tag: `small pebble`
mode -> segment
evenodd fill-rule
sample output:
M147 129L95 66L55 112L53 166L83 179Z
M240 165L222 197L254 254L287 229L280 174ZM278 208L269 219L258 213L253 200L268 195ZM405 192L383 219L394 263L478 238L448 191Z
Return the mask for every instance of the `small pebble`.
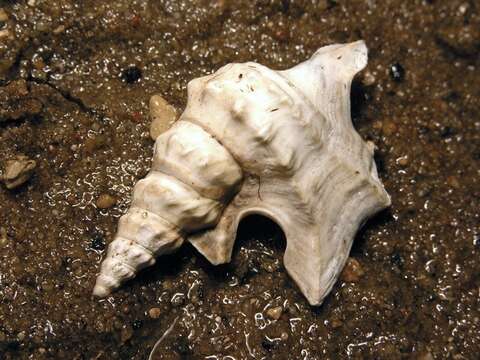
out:
M160 317L161 313L161 312L160 308L156 307L152 307L154 308L149 309L148 314L150 318L154 319L158 319Z
M4 30L0 30L0 39L5 38L9 38L11 34L9 30L5 29Z
M53 32L53 33L57 35L58 34L60 34L64 32L65 31L65 27L64 25L60 25L54 29Z
M283 310L282 306L275 306L277 307L272 307L268 309L267 308L266 315L267 317L272 320L279 320L283 312Z
M401 157L396 159L396 163L401 166L404 167L408 165L409 164L409 160L408 156L403 156Z
M22 154L11 160L7 160L5 166L5 172L2 178L5 184L8 189L14 189L18 187L23 184L30 179L37 164L35 160L32 160Z
M387 119L382 125L382 131L384 135L389 136L390 136L396 133L397 132L397 128L396 124L392 121L388 121Z
M136 330L140 329L143 325L143 321L139 319L137 319L132 322L132 327L135 331Z
M331 0L319 0L316 6L318 10L323 11L328 10L331 6L332 8L332 4Z
M4 9L2 8L0 8L0 22L4 22L8 21L8 15Z
M154 140L161 134L170 128L172 124L176 121L177 117L177 113L175 108L168 103L164 98L159 95L153 95L150 99L149 103L150 119L151 117L150 136Z
M17 339L20 341L23 341L25 339L26 335L24 331L21 331L23 332L19 332L17 335Z
M140 80L142 76L142 72L141 69L135 66L132 66L122 71L121 78L128 84L132 84Z
M403 81L405 75L405 71L403 67L398 63L395 63L390 66L390 75L393 80L397 82L399 82Z
M105 249L105 241L102 235L100 234L95 234L92 239L90 247L95 250L101 251Z
M112 207L116 204L117 200L115 197L107 193L104 193L99 196L96 202L97 207L101 209L107 209Z
M375 76L370 72L368 70L364 75L362 81L362 83L366 86L370 86L374 84L376 80Z
M350 257L351 258L348 258L347 262L341 274L341 279L346 282L357 282L364 274L364 272L359 261L354 258Z
M373 128L377 130L381 130L383 126L383 125L381 121L375 121L372 126L373 126Z

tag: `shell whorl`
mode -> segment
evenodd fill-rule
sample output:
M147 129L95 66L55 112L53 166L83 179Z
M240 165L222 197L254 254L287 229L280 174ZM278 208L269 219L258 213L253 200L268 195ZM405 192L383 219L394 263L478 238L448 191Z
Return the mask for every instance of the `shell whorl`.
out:
M154 264L157 256L168 253L178 248L189 233L203 229L216 224L227 202L238 187L242 178L242 170L227 150L199 126L186 121L180 120L156 139L152 167L150 173L136 184L133 191L133 199L130 210L120 218L117 234L114 240L109 246L106 259L102 263L101 270L94 289L94 295L102 297L107 295L143 268Z
M391 203L377 175L372 147L365 143L354 129L350 117L350 87L353 76L367 65L367 50L362 41L344 45L332 45L320 49L308 60L288 70L276 71L255 63L228 64L211 75L192 80L188 85L188 100L186 109L171 129L157 138L151 172L135 186L132 207L120 220L117 236L110 246L93 294L105 296L140 269L155 262L155 257L175 249L188 239L212 264L229 263L238 224L244 216L254 213L266 216L277 222L286 235L287 245L284 261L287 270L312 305L319 305L331 289L345 263L356 232L366 219Z

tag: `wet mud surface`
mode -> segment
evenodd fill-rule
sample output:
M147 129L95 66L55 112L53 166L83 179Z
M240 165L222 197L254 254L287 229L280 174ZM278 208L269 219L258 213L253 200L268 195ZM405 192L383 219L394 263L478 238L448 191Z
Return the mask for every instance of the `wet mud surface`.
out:
M4 178L8 161L22 161L30 166L28 176L14 174L14 189L0 185L0 359L146 359L158 339L154 359L405 359L477 359L480 352L480 229L479 220L480 102L480 5L474 1L167 1L27 1L0 1L0 175ZM364 139L373 141L378 148L376 158L380 176L393 200L392 207L369 221L357 236L347 268L321 308L310 308L281 265L285 241L278 227L262 218L247 218L242 224L231 264L214 268L188 245L149 268L106 300L92 299L91 293L100 261L115 232L118 219L128 206L132 185L149 171L153 142L149 136L148 100L158 92L180 112L186 103L186 84L190 79L209 73L228 62L257 61L280 70L308 58L320 45L364 39L370 49L369 64L352 85L353 123Z

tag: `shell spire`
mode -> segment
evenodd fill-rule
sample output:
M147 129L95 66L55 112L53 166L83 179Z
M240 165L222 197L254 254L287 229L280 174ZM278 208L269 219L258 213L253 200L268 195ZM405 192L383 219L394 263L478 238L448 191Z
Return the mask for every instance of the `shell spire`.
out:
M156 257L174 251L181 245L188 234L216 224L226 203L241 181L242 171L228 152L210 135L197 125L184 121L178 121L166 132L158 137L155 145L152 169L145 179L139 181L134 187L132 204L127 213L120 218L117 234L114 240L109 246L106 258L103 262L92 294L101 297L106 296L143 268L154 264Z
M379 179L373 159L373 149L364 142L353 128L350 116L350 85L355 74L367 65L367 50L363 40L350 44L322 47L308 60L286 71L275 71L255 63L225 65L214 74L193 80L189 83L187 107L177 123L168 131L157 138L152 172L135 186L132 207L120 221L117 236L110 246L94 291L96 295L105 296L140 269L153 263L156 256L176 249L184 240L188 240L213 264L229 263L239 221L251 213L269 217L283 229L287 240L284 262L287 270L311 305L319 305L331 289L346 261L356 232L366 219L391 203Z

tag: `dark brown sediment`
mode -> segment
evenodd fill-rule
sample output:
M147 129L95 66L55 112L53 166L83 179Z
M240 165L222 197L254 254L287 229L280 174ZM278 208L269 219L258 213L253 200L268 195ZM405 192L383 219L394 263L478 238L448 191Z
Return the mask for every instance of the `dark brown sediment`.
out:
M480 249L479 209L480 113L479 51L480 7L473 1L147 1L0 1L8 19L0 14L0 47L0 165L20 154L36 161L36 167L28 181L11 191L0 185L0 359L145 359L155 342L178 319L158 348L159 359L205 359L208 355L274 359L399 358L438 359L475 359L480 351L479 259ZM353 83L352 98L353 122L363 138L376 143L378 173L392 198L392 207L369 221L356 237L351 257L355 258L355 275L345 273L321 307L311 308L281 266L285 244L280 229L266 220L251 218L243 221L231 265L211 267L191 246L185 244L179 253L160 258L154 267L146 270L107 300L92 299L91 293L101 258L114 235L119 216L127 209L133 184L147 173L150 166L153 143L149 136L148 100L158 92L181 112L186 103L186 83L231 62L254 61L282 70L308 58L320 45L364 39L369 49L369 64ZM112 207L97 208L97 200L104 193L117 199Z

